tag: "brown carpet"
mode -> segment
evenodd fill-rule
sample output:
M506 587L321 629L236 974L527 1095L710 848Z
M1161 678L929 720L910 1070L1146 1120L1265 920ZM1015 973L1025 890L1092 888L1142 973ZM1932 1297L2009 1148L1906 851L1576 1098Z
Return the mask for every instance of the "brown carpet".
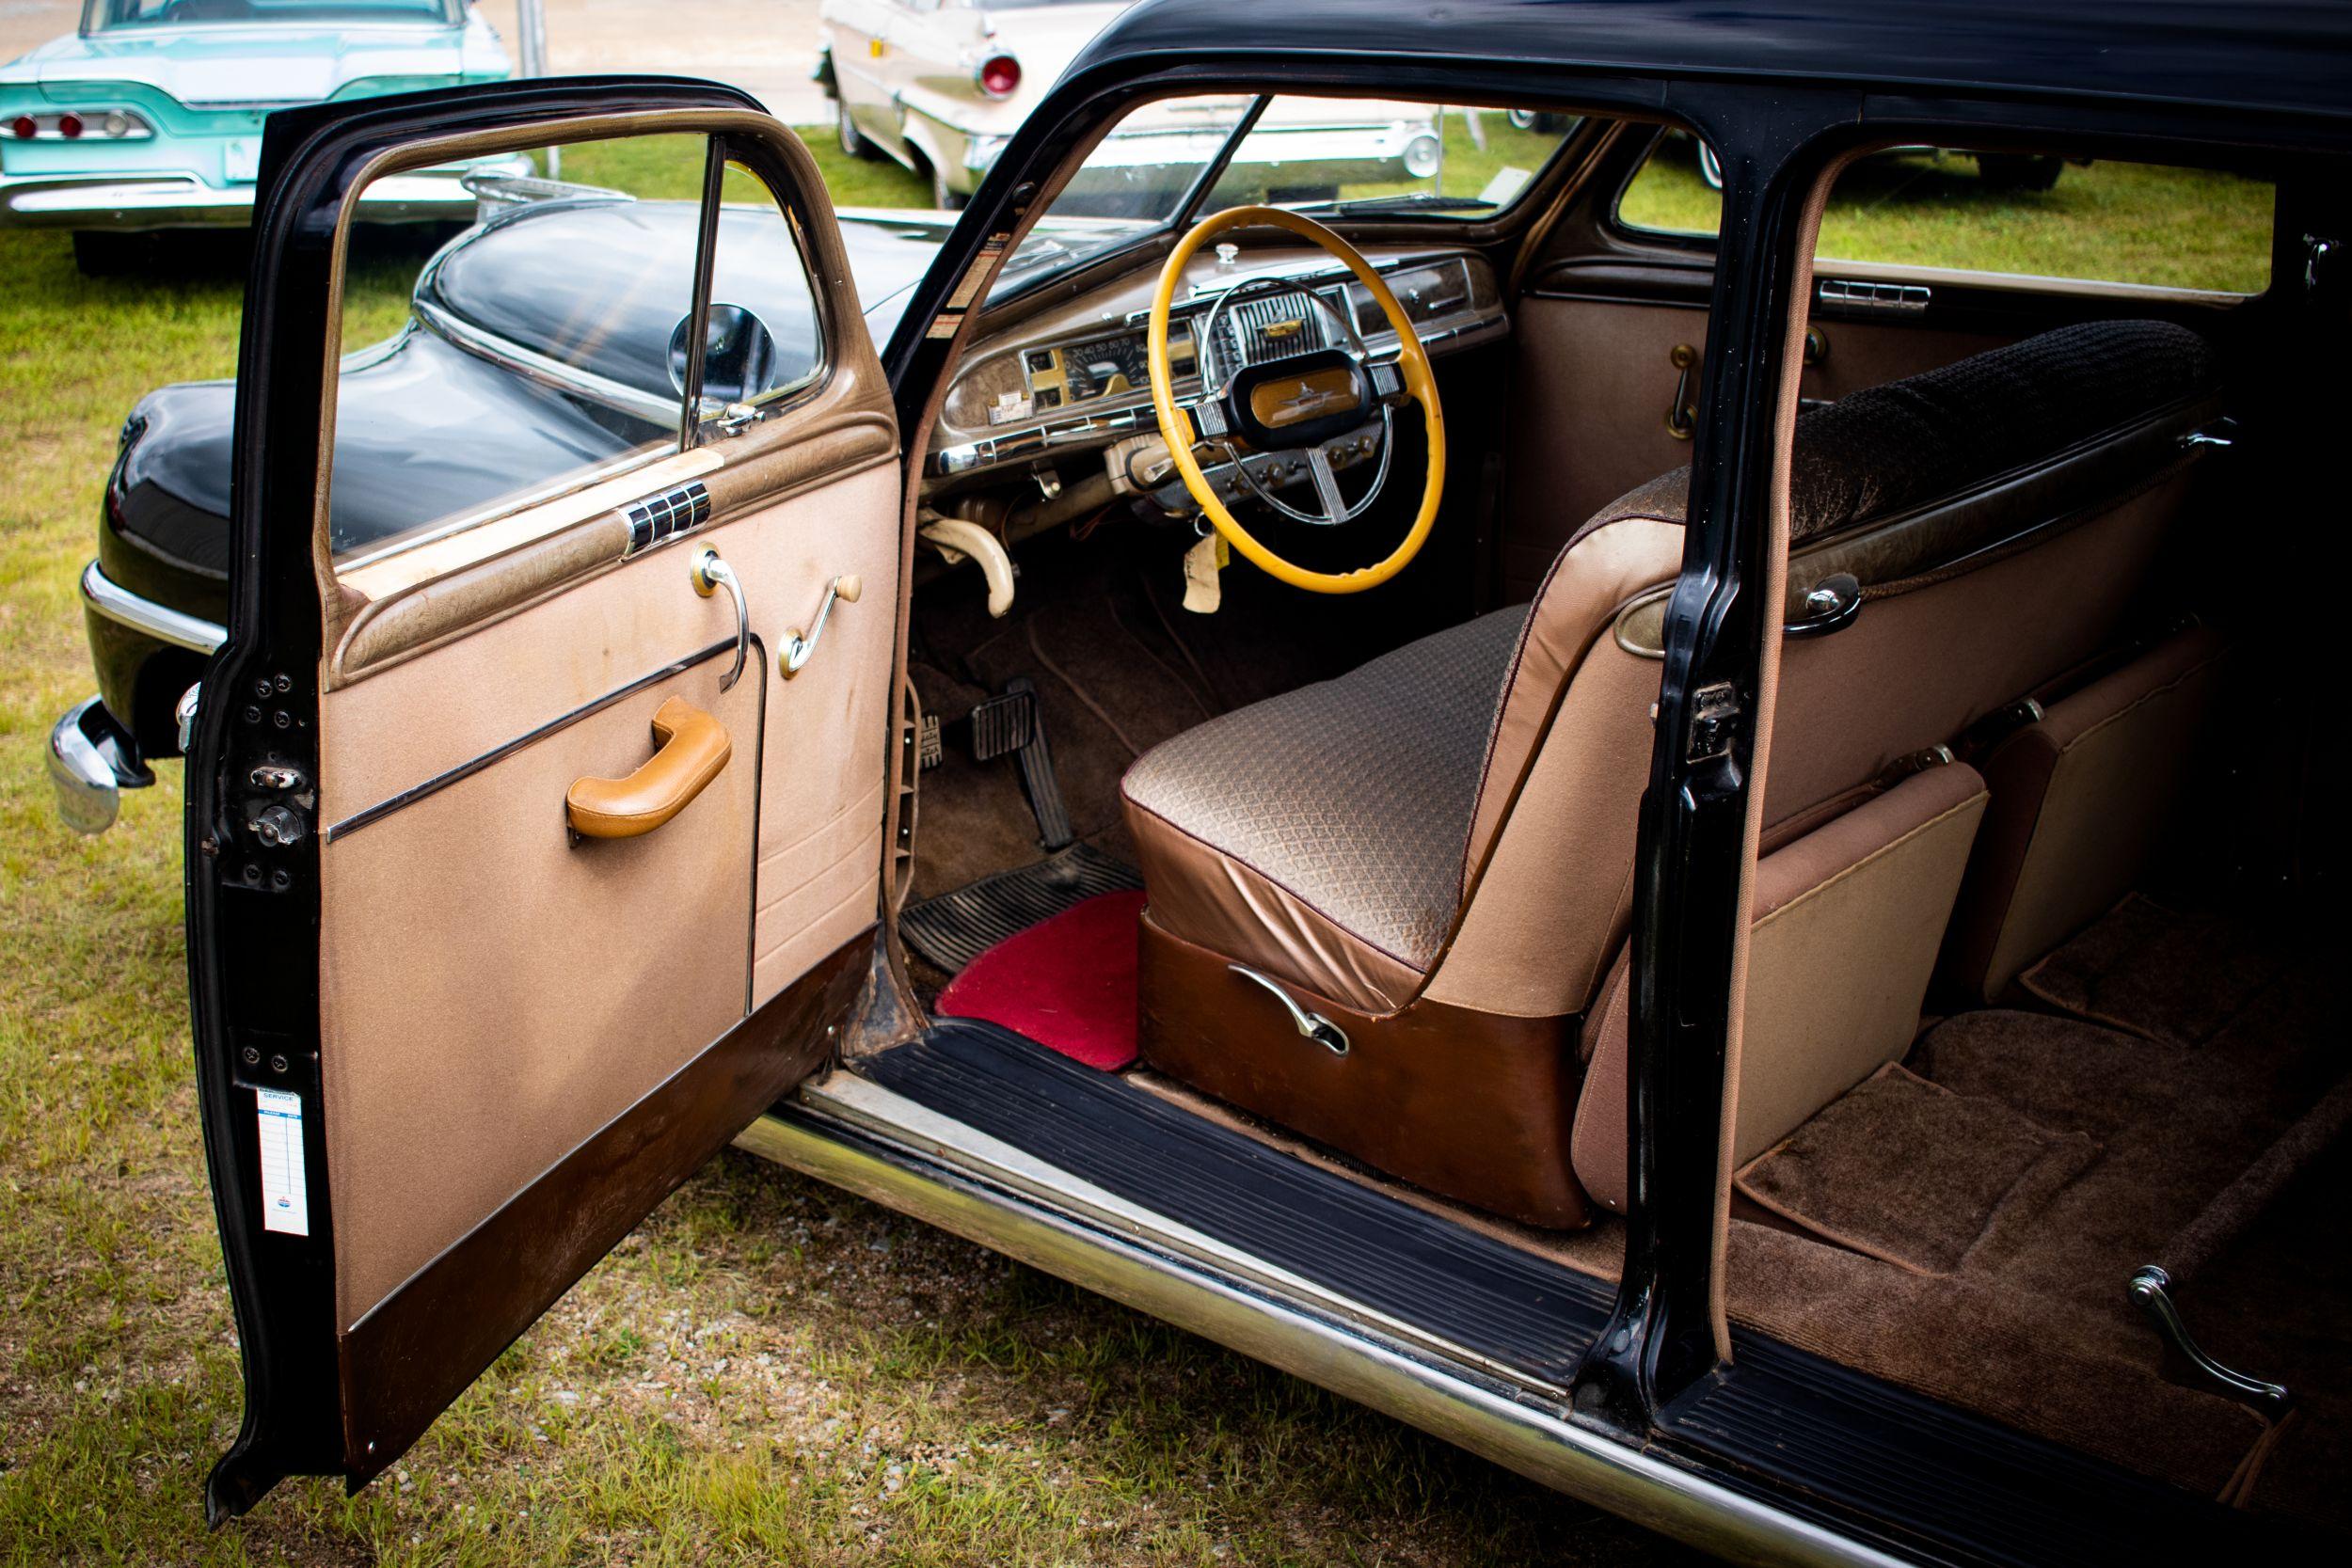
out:
M2049 1014L1992 1010L1948 1019L1923 1037L1905 1066L1958 1101L1997 1104L2053 1139L2095 1147L2095 1156L2058 1182L2034 1175L2016 1131L1981 1113L1963 1117L1913 1090L1906 1103L1874 1079L1855 1107L1822 1114L1851 1175L1877 1191L1806 1197L1842 1234L1882 1241L1882 1250L1949 1269L1930 1274L1759 1224L1733 1224L1730 1307L1740 1319L1835 1358L2215 1497L2228 1492L2265 1429L2244 1406L2164 1382L2159 1339L2123 1293L2130 1274L2164 1252L2319 1101L2309 1076L2276 1074L2279 1060L2325 1058L2332 1053L2294 1033L2310 1025L2304 1008L2265 1006L2259 994L2185 1046ZM2310 1444L2289 1430L2265 1463L2293 1476ZM2315 1499L2323 1518L2352 1525L2352 1499L2342 1491ZM2185 1291L2193 1323L2218 1293L2201 1281ZM2317 1311L2341 1328L2346 1298L2336 1293ZM1873 1118L1883 1134L1877 1148L1858 1135ZM1905 1166L1952 1167L1931 1175Z
M1836 1101L1736 1175L1736 1188L1756 1204L1824 1239L1918 1275L1955 1274L1988 1235L2035 1224L2053 1196L2096 1161L2100 1148L2085 1133L2050 1132L1995 1098L1958 1094L1890 1064Z
M2289 978L2297 959L2290 945L2246 923L2222 916L2184 912L2135 892L2101 919L2026 972L2020 982L2029 993L2064 1012L2176 1046L2208 1045Z

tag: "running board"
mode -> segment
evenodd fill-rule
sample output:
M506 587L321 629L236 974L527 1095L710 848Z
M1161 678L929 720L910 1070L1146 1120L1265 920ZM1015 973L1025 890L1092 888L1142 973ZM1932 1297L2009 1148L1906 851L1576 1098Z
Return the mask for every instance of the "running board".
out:
M1717 1555L1819 1568L1902 1568L1904 1560L1815 1516L1800 1501L1759 1495L1733 1481L1580 1425L1560 1409L1541 1407L1460 1368L1434 1361L1257 1291L1214 1269L1074 1218L946 1164L950 1151L930 1160L902 1140L882 1140L820 1110L818 1104L845 1074L838 1072L763 1117L735 1141L751 1152L971 1241L1429 1433L1533 1481Z
M1340 1294L1140 1205L847 1070L805 1087L801 1099L812 1111L864 1132L878 1143L947 1166L970 1178L1013 1192L1073 1220L1103 1228L1319 1311L1363 1330L1461 1364L1505 1383L1522 1385L1565 1402L1568 1389L1521 1369L1506 1366L1420 1327Z
M1266 1289L1548 1396L1564 1399L1581 1355L1608 1320L1615 1283L1582 1274L1210 1120L1119 1075L1088 1068L994 1023L944 1018L922 1037L866 1059L805 1091L811 1104L849 1118L867 1107L861 1125L887 1135L896 1117L927 1112L923 1140L989 1179L1027 1182L1015 1189L1135 1235L1180 1229L1193 1257L1218 1268L1241 1268ZM888 1112L874 1114L876 1090L896 1097Z

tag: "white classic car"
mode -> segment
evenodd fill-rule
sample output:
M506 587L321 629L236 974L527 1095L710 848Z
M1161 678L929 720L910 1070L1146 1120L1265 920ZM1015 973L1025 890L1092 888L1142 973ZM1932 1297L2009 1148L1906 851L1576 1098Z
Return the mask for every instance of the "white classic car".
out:
M893 158L931 182L936 206L961 208L1028 113L1077 52L1134 0L826 0L820 10L820 56L816 77L834 102L840 145L851 155ZM1426 181L1439 172L1444 150L1430 105L1374 100L1351 101L1337 119L1335 100L1273 98L1235 160L1280 166L1279 200L1336 198L1343 186ZM1089 160L1103 187L1092 198L1104 215L1123 215L1138 199L1156 207L1158 198L1107 167L1159 171L1187 161L1170 154L1193 146L1205 154L1220 146L1251 99L1239 97L1173 99L1152 115L1133 117L1113 137L1136 145L1134 157ZM1065 192L1064 206L1087 193Z

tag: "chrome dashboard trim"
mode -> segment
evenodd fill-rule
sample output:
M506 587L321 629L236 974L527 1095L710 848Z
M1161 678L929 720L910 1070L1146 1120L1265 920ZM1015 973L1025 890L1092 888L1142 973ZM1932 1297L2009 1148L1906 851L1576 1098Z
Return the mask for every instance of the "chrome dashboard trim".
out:
M206 655L214 654L227 641L226 627L153 602L125 590L106 577L95 560L87 565L80 580L80 593L87 608L103 618L175 646Z
M804 1089L789 1118L770 1112L736 1138L738 1147L1058 1276L1419 1428L1533 1480L1720 1556L1822 1568L1898 1568L1899 1559L1664 1457L1577 1423L1564 1404L1433 1355L1207 1262L1170 1252L1149 1219L1131 1227L1082 1221L923 1148L920 1139L882 1140L826 1116Z

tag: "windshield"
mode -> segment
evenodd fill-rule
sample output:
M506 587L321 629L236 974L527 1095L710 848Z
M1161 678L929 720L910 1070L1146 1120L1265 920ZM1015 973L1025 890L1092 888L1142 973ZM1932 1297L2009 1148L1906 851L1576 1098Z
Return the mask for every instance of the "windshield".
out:
M152 26L213 24L422 23L452 25L460 20L459 0L87 0L81 30L88 33Z
M1486 218L1507 209L1532 183L1579 121L1572 116L1406 102L1282 94L1258 98L1212 94L1158 101L1135 109L1097 145L999 276L991 298L1001 298L1152 231L1240 204L1279 205L1326 215L1422 214L1441 222Z

